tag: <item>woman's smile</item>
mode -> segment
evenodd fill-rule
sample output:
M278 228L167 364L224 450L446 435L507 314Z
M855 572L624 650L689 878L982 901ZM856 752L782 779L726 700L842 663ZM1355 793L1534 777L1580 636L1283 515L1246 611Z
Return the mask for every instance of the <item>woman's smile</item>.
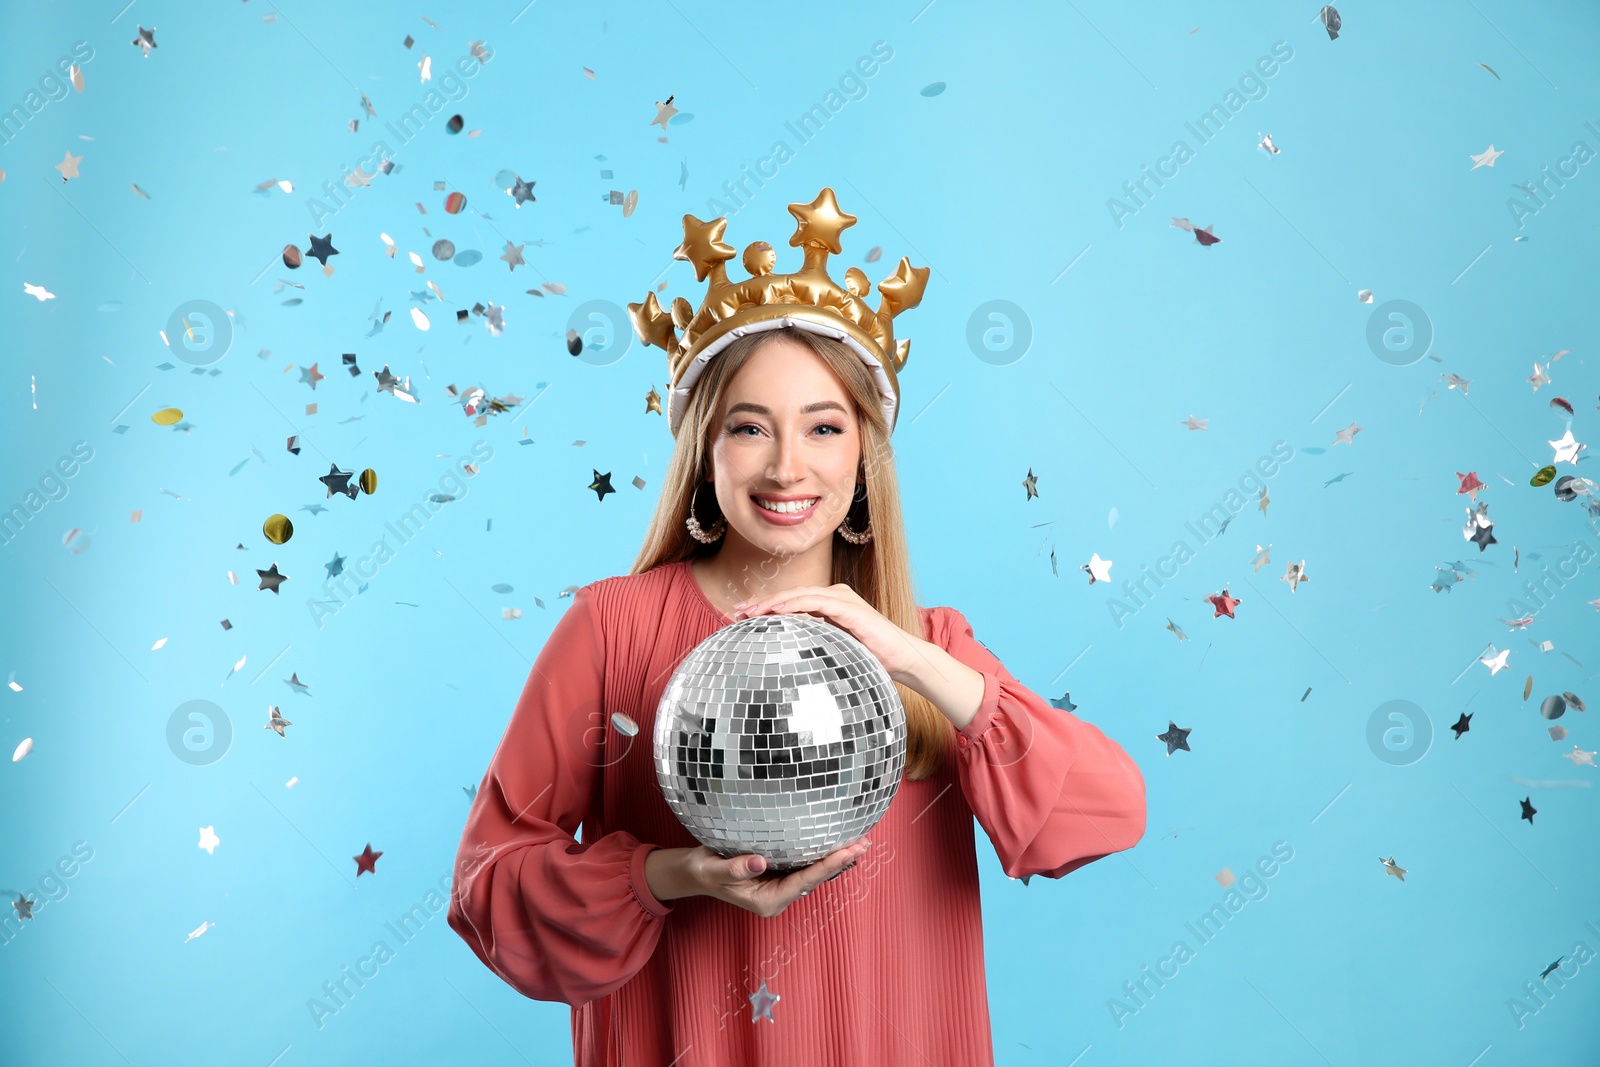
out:
M784 501L774 498L751 496L755 509L764 520L779 526L796 526L802 524L814 511L821 497L813 497L796 500Z

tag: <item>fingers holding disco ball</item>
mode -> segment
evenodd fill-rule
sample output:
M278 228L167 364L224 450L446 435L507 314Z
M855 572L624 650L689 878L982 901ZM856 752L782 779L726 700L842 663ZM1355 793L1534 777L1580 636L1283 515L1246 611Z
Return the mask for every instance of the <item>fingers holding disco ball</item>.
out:
M828 587L800 586L779 593L736 604L735 619L777 613L808 614L832 623L860 642L883 667L891 679L906 677L917 664L918 646L900 626L884 616L848 584L839 583Z
M692 850L686 858L686 869L702 893L766 918L778 917L797 899L808 895L821 885L835 880L853 868L872 846L870 840L864 839L835 850L803 868L788 872L772 866L759 854L747 853L725 859L703 844Z

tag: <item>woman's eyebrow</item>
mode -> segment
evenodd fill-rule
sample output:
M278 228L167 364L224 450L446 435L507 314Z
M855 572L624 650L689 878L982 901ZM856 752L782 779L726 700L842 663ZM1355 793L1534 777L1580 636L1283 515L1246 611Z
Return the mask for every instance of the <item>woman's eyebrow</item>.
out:
M746 411L770 417L772 413L770 409L762 405L749 402L741 402L731 406L726 414L730 416L736 413ZM823 410L835 410L848 414L844 406L833 400L826 400L812 403L800 409L802 414L806 414Z

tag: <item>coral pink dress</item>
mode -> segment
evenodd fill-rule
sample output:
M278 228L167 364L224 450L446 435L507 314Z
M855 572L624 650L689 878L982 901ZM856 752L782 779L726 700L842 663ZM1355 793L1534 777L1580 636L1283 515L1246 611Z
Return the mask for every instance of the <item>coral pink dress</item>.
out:
M731 622L706 599L687 560L578 588L539 655L472 804L458 852L448 922L488 967L527 998L570 1004L576 1067L892 1067L900 1064L975 1067L993 1064L973 818L983 827L1007 875L1057 877L1139 842L1147 823L1143 776L1129 756L1095 726L1056 708L1013 678L952 607L919 608L926 638L984 675L982 707L952 745L945 770L921 781L904 780L882 819L867 834L875 844L855 866L768 919L707 895L658 901L643 875L649 850L698 845L664 801L651 758L655 709L672 672L694 645ZM639 731L630 737L611 723L615 711L630 717ZM777 1000L762 1012L751 1001L763 983Z

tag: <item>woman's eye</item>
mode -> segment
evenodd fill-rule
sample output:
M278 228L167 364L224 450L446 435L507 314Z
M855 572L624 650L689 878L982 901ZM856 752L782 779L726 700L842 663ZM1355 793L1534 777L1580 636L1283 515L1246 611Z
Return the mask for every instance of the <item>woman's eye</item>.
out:
M741 432L748 429L760 430L760 427L755 424L743 424L730 431L736 435L745 435ZM844 432L842 428L833 424L824 423L815 428L818 431L826 429L834 431L834 435L840 434Z

